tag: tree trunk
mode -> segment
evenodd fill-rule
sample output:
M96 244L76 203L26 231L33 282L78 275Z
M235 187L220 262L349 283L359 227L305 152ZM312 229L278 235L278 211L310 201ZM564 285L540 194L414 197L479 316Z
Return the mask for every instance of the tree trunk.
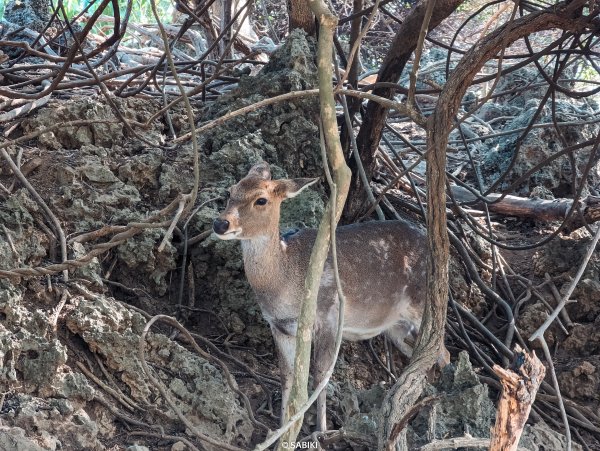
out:
M298 28L302 29L310 36L316 36L316 29L315 18L310 8L309 3L305 0L287 0L289 23L289 30L290 32Z
M332 169L336 195L330 198L318 229L317 235L311 254L305 280L305 290L297 328L293 378L289 401L285 408L284 421L288 423L307 401L308 397L307 387L309 376L313 326L316 318L319 287L324 265L328 254L331 232L336 226L341 216L342 210L347 197L351 173L346 164L340 142L335 110L335 99L331 82L333 75L332 61L333 53L333 38L337 24L337 17L332 14L324 0L308 0L306 3L319 19L319 34L317 58L318 68L321 127L327 158ZM283 434L278 447L278 451L284 451L296 440L302 424L302 417Z
M382 65L377 78L377 82L386 82L397 83L403 70L416 47L428 2L421 2L413 9L399 28ZM357 138L358 151L367 175L367 179L371 180L375 166L375 152L379 146L379 144L387 116L388 109L376 102L370 101L367 105L364 121ZM349 164L352 174L352 181L342 221L346 223L354 222L364 209L367 198L363 187L357 172L356 164L350 159ZM432 30L436 27L458 7L465 0L437 0L428 28ZM373 89L373 94L389 99L394 98L395 90L388 88Z
M421 26L425 16L427 2L421 2L411 11L398 30L388 53L382 65L377 78L377 82L398 82L406 64L416 47ZM372 178L375 160L374 156L379 144L387 115L388 109L373 101L369 101L367 105L363 124L357 138L359 152L368 180ZM342 222L347 223L354 222L364 208L366 199L365 191L358 174L356 165L351 158L349 164L353 174L351 186L347 204L343 215ZM460 5L465 0L437 0L429 26L430 30L434 29ZM393 99L395 90L387 88L374 89L373 94L389 99Z
M360 64L360 46L350 66L347 81L353 87L357 89ZM352 19L351 26L349 48L350 51L359 37L361 30L362 15ZM346 156L348 157L351 144L350 134L353 131L348 129L345 121L342 121L341 132L341 139L342 147ZM347 98L347 104L351 120L353 120L356 113L359 111L361 103L361 99L357 98ZM353 0L353 13L357 13L363 9L363 0ZM351 157L349 160L353 160Z

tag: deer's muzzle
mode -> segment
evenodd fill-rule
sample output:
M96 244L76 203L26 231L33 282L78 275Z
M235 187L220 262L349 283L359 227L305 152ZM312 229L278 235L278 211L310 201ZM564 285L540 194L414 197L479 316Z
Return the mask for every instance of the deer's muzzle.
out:
M221 235L225 234L228 230L230 225L229 221L218 218L213 221L213 229L216 234Z

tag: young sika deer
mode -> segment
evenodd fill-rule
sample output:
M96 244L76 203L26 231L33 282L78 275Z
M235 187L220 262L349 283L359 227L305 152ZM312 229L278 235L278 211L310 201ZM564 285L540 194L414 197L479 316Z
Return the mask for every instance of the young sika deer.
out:
M282 412L289 397L294 363L297 323L303 297L305 275L316 234L316 229L303 229L290 236L280 237L279 225L281 201L297 195L304 189L315 183L319 179L272 180L268 164L260 163L251 168L247 176L231 188L226 210L214 221L213 228L219 239L241 239L246 276L255 293L264 317L270 325L279 356L282 388ZM337 249L340 277L346 299L343 338L351 340L364 340L385 332L402 353L409 357L413 349L404 339L415 340L421 323L425 297L426 267L423 251L426 247L425 234L415 226L400 221L385 221L343 226L337 229ZM313 362L311 367L315 387L321 381L333 358L339 303L330 257L325 264L318 295L317 317L313 333ZM326 431L325 390L318 399L318 428Z

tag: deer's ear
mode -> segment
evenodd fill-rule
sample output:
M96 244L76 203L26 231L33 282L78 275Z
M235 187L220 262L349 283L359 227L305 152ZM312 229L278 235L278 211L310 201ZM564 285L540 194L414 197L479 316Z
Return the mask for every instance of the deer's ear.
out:
M297 178L295 179L288 179L280 180L276 181L275 190L274 188L275 194L285 198L292 198L296 196L305 189L314 184L318 182L321 178Z
M271 174L269 165L265 162L260 162L262 163L255 164L249 171L246 177L257 177L266 180L271 180Z

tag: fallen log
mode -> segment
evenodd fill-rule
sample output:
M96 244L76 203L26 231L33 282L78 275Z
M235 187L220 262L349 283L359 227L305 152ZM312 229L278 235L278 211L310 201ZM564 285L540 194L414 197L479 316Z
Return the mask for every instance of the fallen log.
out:
M533 219L541 221L563 221L573 205L573 200L564 198L551 200L536 198L527 198L510 195L503 196L499 194L490 194L485 197L489 211L502 215ZM590 195L579 200L576 206L577 210L571 216L564 228L564 232L569 233L587 224L591 224L600 220L600 197ZM458 186L452 186L452 194L456 201L462 206L478 209L484 209L484 201L478 198L465 188ZM448 207L453 208L452 202Z

